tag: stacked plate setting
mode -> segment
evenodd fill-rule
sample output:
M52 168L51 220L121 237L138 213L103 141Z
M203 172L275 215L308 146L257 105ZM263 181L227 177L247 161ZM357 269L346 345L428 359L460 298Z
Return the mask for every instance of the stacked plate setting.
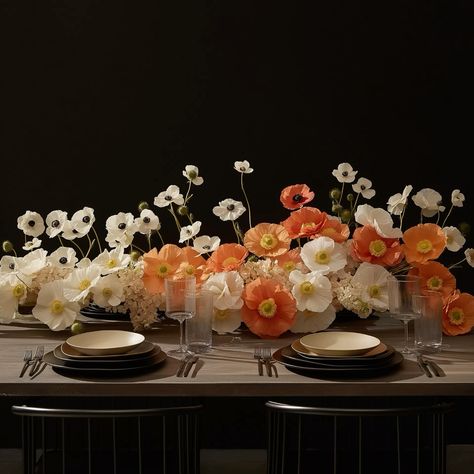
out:
M84 372L90 375L109 376L128 375L154 367L166 360L166 355L160 347L145 339L144 335L128 331L114 330L100 330L79 334L71 337L44 356L44 361L56 369L67 372Z
M273 356L275 360L285 365L289 370L306 375L317 377L369 377L382 374L399 365L404 357L391 346L382 342L376 337L361 333L337 331L328 331L307 335L276 351Z

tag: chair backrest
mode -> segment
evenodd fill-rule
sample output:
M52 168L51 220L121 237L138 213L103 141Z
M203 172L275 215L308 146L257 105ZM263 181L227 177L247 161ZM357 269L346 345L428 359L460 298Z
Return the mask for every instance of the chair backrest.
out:
M351 408L346 405L342 407L306 406L270 401L266 402L268 435L267 456L267 474L339 473L346 474L354 473L361 474L377 473L392 474L430 473L445 474L445 414L455 406L451 403L430 403L396 407L370 406Z
M91 474L95 473L106 474L143 474L150 473L195 474L199 473L198 416L202 405L125 409L90 409L41 407L21 405L11 407L14 414L22 417L22 437L24 468L24 474Z

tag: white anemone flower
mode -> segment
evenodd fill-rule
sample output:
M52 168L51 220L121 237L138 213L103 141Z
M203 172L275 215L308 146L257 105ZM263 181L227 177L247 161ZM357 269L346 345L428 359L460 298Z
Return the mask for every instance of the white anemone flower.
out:
M106 235L105 239L111 248L121 247L126 248L130 246L134 238L134 234L127 232L117 231L115 232L110 232Z
M66 211L59 210L54 210L49 213L46 218L46 223L47 227L46 229L46 233L50 238L54 238L63 231L64 225L68 220Z
M451 198L451 202L454 207L463 207L463 202L465 201L465 197L463 193L461 193L459 189L456 189L452 191Z
M365 199L370 199L375 196L376 192L372 187L372 182L366 178L360 177L356 183L352 185L352 189L357 193L362 195Z
M290 332L297 333L312 333L324 330L328 328L332 324L336 317L336 313L335 308L331 304L323 312L301 311L297 311L295 315L295 319L293 324L290 328Z
M31 275L38 272L47 265L47 251L43 249L37 249L23 256L17 260L18 266L17 264L18 271L24 275Z
M33 237L37 237L41 235L45 230L44 220L40 214L36 212L27 210L22 216L18 217L17 222L17 227L22 230L25 235Z
M458 228L453 226L449 226L442 229L447 239L446 247L449 251L456 252L460 250L464 245L466 243L466 239Z
M85 301L90 291L97 283L100 277L101 268L96 265L91 265L90 267L84 268L76 268L64 281L64 296L70 301Z
M329 237L321 236L303 245L300 255L304 263L311 271L318 272L325 274L343 269L347 262L346 252L343 245L337 243Z
M402 193L397 193L391 196L387 202L387 209L391 214L396 215L401 215L407 204L408 197L413 189L413 185L406 185Z
M24 246L21 248L26 251L30 251L35 249L41 247L42 240L35 237L32 240L28 241L26 241Z
M90 266L92 262L91 261L88 257L84 257L76 264L76 268L86 268Z
M73 228L80 232L81 234L86 235L90 230L95 221L94 209L89 207L84 207L83 209L75 212L72 217L71 221Z
M220 244L221 240L218 236L211 237L207 235L196 237L193 242L193 248L201 255L205 253L210 253L217 249Z
M292 293L296 300L298 310L303 311L307 310L319 313L325 310L331 303L333 298L331 284L330 280L319 272L303 273L298 270L293 270L289 275L289 279L293 284Z
M351 281L352 285L363 289L362 296L363 300L371 307L378 311L386 311L388 308L388 288L387 281L391 274L382 266L369 263L363 262L358 268Z
M184 204L184 200L183 196L180 192L179 186L174 185L170 185L167 190L160 193L154 199L154 205L161 208L169 206L173 203L179 206Z
M236 309L240 309L243 305L242 295L244 287L244 281L238 272L234 271L230 271L228 272L220 272L212 275L202 284L203 289L210 291L214 294L214 307L219 310Z
M192 224L193 225L183 226L180 231L180 236L179 243L182 243L189 240L198 234L200 230L201 226L201 221L197 221Z
M0 274L3 273L16 273L18 265L18 263L17 265L18 257L16 257L8 255L4 255L0 260Z
M134 217L132 213L119 212L118 214L108 217L106 221L106 228L109 233L125 233L136 232L136 227Z
M101 274L104 275L116 272L127 267L129 265L131 258L129 254L125 254L123 246L118 246L111 251L105 250L94 259L91 263L100 267Z
M242 320L241 311L239 310L228 309L222 310L215 308L214 307L214 311L212 323L212 329L220 334L232 333L240 327Z
M81 238L85 236L87 234L79 231L80 230L75 229L71 221L67 220L63 225L61 237L67 240L73 240L77 238Z
M472 267L474 267L474 248L469 248L465 250L464 254L466 258L467 263Z
M81 306L77 302L71 301L65 296L65 281L61 280L57 280L44 284L38 294L36 306L32 310L33 316L37 319L43 322L51 329L55 331L63 330L72 325L76 319Z
M228 198L219 202L219 205L213 208L213 214L219 217L223 221L234 221L240 217L246 210L241 201L236 201L230 198Z
M26 299L27 295L27 284L32 282L29 280L21 280L13 273L3 275L0 279L0 321L5 322L9 322L13 320L15 313L18 309L18 305L23 303Z
M401 238L403 234L400 228L393 228L393 220L390 213L381 208L375 208L367 204L363 204L358 206L354 216L356 222L364 226L369 226L375 229L378 234L382 237L389 238Z
M51 266L57 268L73 268L78 261L75 250L70 247L60 247L53 251L47 259Z
M204 181L203 178L199 176L199 168L193 165L187 165L186 164L185 169L182 173L191 183L197 186L202 185Z
M99 279L95 286L92 288L93 302L102 307L113 306L118 306L122 302L123 292L124 288L117 274L109 274Z
M243 174L249 174L253 172L253 168L250 167L250 163L246 160L242 161L235 161L234 164L234 169Z
M156 231L160 230L161 226L160 221L158 217L154 212L149 209L143 209L140 214L140 216L135 219L135 224L138 232L144 235L150 235L152 231Z
M412 199L416 206L420 207L422 211L422 215L429 218L433 216L439 212L443 212L445 209L445 207L441 205L442 198L441 194L434 190L430 188L424 188L416 193L412 198Z
M332 171L332 175L341 183L351 183L355 180L355 176L359 172L352 169L354 168L348 163L342 163L338 165L338 168Z

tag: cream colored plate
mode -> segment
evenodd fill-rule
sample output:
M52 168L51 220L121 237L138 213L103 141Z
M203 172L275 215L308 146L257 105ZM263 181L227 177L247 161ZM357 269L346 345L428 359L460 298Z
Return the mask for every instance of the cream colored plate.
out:
M79 334L72 336L66 340L67 344L82 354L93 355L116 354L121 354L131 350L143 342L145 339L144 335L134 332L119 330L98 330Z
M311 358L312 357L317 358L326 357L348 357L346 356L330 356L317 353L308 349L301 344L300 340L295 340L291 345L291 347L294 351L307 358ZM375 356L383 353L388 350L387 345L381 342L378 346L362 354L356 355L356 357L366 357Z
M326 332L321 332L307 335L300 338L300 343L306 348L315 353L323 355L356 355L365 353L374 348L380 344L380 340L373 336L361 333L338 331L330 331Z

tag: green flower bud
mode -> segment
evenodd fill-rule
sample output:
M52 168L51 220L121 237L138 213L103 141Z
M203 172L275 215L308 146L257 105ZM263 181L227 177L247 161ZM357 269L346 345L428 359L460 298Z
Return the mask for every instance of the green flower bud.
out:
M354 201L354 197L355 198L354 194L350 193L348 194L347 194L346 198L348 202L350 202Z
M341 205L339 204L333 204L332 207L332 212L337 214L343 209Z
M79 334L83 332L84 331L84 327L82 323L78 321L77 321L73 323L70 328L72 334Z
M141 201L138 205L138 209L140 212L144 210L149 208L149 204L145 201Z
M132 250L130 253L130 258L131 256L132 261L138 261L139 257L140 259L141 254L140 252L136 250Z
M191 170L188 174L188 177L190 181L191 181L198 177L198 175L195 170Z
M253 254L249 256L248 259L249 262L255 262L259 261L259 257L255 255L253 255Z
M341 190L338 188L332 188L329 195L331 199L336 200L336 201L340 199L341 194Z
M5 253L9 253L13 251L14 247L12 243L8 240L4 240L2 244L2 248Z
M465 236L466 236L470 233L471 229L471 227L469 223L465 222L461 222L458 226L459 229L461 233Z
M189 212L188 207L183 205L178 208L178 214L182 216L186 216L188 213Z
M350 221L352 214L350 210L348 209L343 209L340 215L342 222L347 223Z

